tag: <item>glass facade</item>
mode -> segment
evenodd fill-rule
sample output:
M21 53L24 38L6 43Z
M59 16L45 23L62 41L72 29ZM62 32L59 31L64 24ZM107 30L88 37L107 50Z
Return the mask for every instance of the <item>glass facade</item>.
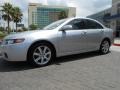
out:
M112 7L101 12L97 13L93 15L87 16L89 17L97 20L101 22L108 27L111 28L116 31L116 37L120 37L120 4L119 0L112 0L113 2L113 3Z
M120 37L120 3L118 3L117 6L117 13L116 16L117 14L116 25L116 37Z
M53 22L60 19L59 18L60 13L64 11L68 17L68 9L66 8L51 8L39 7L38 9L37 7L37 12L32 12L32 21L34 22L31 22L39 27L37 28L41 28L40 29Z

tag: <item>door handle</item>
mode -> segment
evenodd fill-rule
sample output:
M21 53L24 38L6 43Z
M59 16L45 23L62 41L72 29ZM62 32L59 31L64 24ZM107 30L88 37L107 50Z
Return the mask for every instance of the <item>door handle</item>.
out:
M80 34L83 36L85 36L87 32L84 31Z
M103 31L102 29L101 33L105 32Z
M88 33L84 31L83 33L86 34Z

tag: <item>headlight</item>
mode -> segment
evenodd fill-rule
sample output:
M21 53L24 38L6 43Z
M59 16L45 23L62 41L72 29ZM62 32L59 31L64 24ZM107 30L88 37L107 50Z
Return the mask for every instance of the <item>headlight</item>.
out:
M22 39L6 39L4 44L12 44L21 43L26 39L20 38Z

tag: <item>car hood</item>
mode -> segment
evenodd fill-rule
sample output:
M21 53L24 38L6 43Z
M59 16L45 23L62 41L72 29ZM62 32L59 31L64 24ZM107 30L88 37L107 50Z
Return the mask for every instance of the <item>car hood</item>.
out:
M5 37L4 39L12 39L19 38L23 38L31 36L40 36L47 35L53 32L51 31L53 30L34 30L32 31L27 31L19 33L11 34Z

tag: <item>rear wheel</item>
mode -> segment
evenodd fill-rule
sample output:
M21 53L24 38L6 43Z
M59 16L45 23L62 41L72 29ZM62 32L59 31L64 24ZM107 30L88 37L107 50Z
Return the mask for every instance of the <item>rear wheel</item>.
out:
M100 52L103 54L107 54L108 53L110 48L110 44L108 40L103 40L105 41L102 41L100 48Z
M29 53L28 54L28 61L32 64L36 66L44 66L50 63L50 62L55 56L54 51L52 47L52 46L47 43L39 43L35 44L32 48L31 46Z

